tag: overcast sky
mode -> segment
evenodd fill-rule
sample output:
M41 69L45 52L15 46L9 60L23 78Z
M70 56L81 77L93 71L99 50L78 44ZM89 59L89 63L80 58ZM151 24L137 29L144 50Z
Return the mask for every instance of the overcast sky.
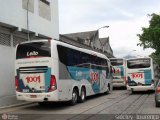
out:
M137 34L142 33L141 30L142 27L148 27L150 17L146 16L149 14L155 13L159 14L160 12L160 0L59 0L59 16L60 34L71 33L89 31L96 30L101 27L107 25L111 27L107 28L104 28L99 30L100 37L105 37L109 36L110 38L110 44L116 57L121 57L125 56L129 54L136 56L148 56L154 50L150 49L143 50L143 48L136 45L139 43L139 38L138 40ZM132 51L135 50L137 51Z

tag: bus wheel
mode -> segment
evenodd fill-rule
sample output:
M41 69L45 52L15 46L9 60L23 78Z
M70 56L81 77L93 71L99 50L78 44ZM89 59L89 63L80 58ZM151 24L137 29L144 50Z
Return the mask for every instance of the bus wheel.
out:
M79 98L79 102L82 103L85 101L86 97L86 92L84 87L82 87L81 92Z
M110 90L110 84L108 84L108 86L107 91L103 94L109 94Z
M160 102L155 101L157 102L155 102L156 107L160 107Z
M72 96L72 98L70 102L71 105L75 105L77 103L78 99L78 93L76 89L73 89Z
M132 94L134 94L136 92L132 89L134 88L131 89Z

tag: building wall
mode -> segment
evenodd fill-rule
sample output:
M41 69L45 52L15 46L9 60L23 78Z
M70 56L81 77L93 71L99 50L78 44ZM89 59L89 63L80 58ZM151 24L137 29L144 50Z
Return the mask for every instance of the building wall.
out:
M27 29L27 2L28 0L1 0L0 7L0 58L0 107L2 106L1 105L5 105L6 101L10 101L6 104L8 105L14 103L16 103L15 94L15 79L14 75L15 71L14 69L15 63L15 47L17 44L28 40ZM34 39L51 38L59 39L59 35L58 4L58 0L29 0L28 8L29 12L28 13L28 19L30 35L30 40Z
M44 35L53 38L59 39L59 29L58 8L58 0L29 0L28 8L29 12L28 13L28 23L30 23L27 26L27 2L28 0L1 0L0 7L0 23L10 25L17 27L20 32L23 29L27 30L27 27L29 25L29 30L36 33L37 36L39 34ZM42 1L46 1L47 2L42 2Z
M14 95L15 93L15 85L14 70L14 60L15 62L14 57L15 59L14 54L15 48L6 46L0 45L0 59L1 57L0 62L0 98L5 96Z

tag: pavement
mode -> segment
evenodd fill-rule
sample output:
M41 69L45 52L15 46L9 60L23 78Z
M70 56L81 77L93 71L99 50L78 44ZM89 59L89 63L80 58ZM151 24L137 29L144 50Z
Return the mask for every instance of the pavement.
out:
M20 106L28 104L31 104L33 102L19 101L16 99L16 95L12 95L8 96L0 97L0 109L8 108L13 107Z

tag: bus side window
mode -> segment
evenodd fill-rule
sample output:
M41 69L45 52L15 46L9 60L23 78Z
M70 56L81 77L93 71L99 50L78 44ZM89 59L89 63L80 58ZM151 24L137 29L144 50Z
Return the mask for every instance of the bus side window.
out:
M110 75L109 70L108 66L107 68L106 66L106 76Z

